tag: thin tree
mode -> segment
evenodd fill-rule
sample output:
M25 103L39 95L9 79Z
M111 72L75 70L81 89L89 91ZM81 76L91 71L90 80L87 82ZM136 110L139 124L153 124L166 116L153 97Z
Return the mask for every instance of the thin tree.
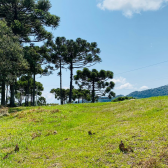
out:
M76 41L72 40L67 40L63 37L60 37L56 39L56 42L58 42L55 48L58 54L57 53L57 58L60 53L65 63L67 64L70 71L70 84L69 101L71 104L72 100L72 93L73 85L72 87L73 79L73 69L78 68L89 67L94 65L97 63L101 62L101 58L99 56L100 50L101 49L97 48L97 43L95 42L90 43L80 38L76 39ZM62 41L60 40L61 38L62 40Z
M32 101L33 101L33 95L34 97L32 90L33 92L34 86L34 79L31 77L24 75L17 81L16 86L16 93L15 98L17 94L17 97L19 97L18 90L20 93L21 88L23 90L22 93L23 97L25 97L25 105L28 105L29 99L27 96L28 90L31 90L32 95L31 93ZM43 92L44 88L42 84L43 83L37 82L35 82L35 88L38 88L38 90L36 90L35 94L39 96L43 95L42 94L42 90ZM32 105L34 103L32 102L31 102Z
M43 47L35 46L33 44L29 47L28 46L24 47L24 56L27 61L29 64L30 69L29 70L27 73L28 73L28 85L29 85L29 81L31 73L33 76L33 107L35 104L35 77L37 74L46 75L50 75L52 73L51 68L47 63L48 63L44 55L45 53ZM26 94L29 94L29 90L28 88L28 93ZM27 87L29 88L29 86ZM44 66L45 65L47 66Z
M49 61L55 65L55 68L60 70L58 74L60 77L60 95L61 105L63 105L63 98L62 81L62 68L66 68L65 65L67 65L65 61L64 54L65 56L66 47L65 42L66 44L66 38L64 37L58 37L54 40L56 41L47 41L47 43L45 43L45 47L47 47L46 52L48 54L47 57Z

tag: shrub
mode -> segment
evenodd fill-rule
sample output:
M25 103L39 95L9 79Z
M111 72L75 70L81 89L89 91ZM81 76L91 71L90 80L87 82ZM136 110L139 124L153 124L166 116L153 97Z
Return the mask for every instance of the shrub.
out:
M128 97L126 96L124 97L119 97L111 101L113 102L124 101L125 100L136 99L132 97Z

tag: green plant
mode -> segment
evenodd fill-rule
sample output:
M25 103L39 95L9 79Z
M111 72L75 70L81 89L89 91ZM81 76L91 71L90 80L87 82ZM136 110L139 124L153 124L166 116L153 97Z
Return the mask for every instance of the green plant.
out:
M124 101L125 100L136 99L132 97L128 97L126 96L124 97L119 97L115 99L112 100L112 102Z

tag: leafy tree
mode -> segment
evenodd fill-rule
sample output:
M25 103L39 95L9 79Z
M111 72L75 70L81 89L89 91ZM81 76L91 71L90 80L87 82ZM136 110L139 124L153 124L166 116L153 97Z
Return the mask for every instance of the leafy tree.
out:
M22 92L23 91L19 90L20 91L15 93L15 97L18 101L18 105L22 106L20 105L22 105L22 101L24 97L22 94Z
M67 63L69 64L70 74L70 88L69 101L71 104L72 94L72 89L73 73L73 69L76 68L82 68L87 66L88 67L92 66L97 63L100 62L101 62L101 58L97 55L100 53L100 49L98 48L97 47L97 43L94 42L92 43L87 42L87 41L80 38L79 38L75 40L77 41L69 40L68 39L66 45L67 47L65 58L66 62Z
M74 95L75 99L78 99L78 104L79 102L79 101L82 97L82 92L81 92L77 89L73 89L73 97Z
M55 28L57 27L60 20L60 18L54 15L50 14L49 10L51 7L49 0L0 0L0 19L5 19L7 23L8 26L11 27L12 31L14 35L18 35L20 43L31 42L38 42L48 39L46 40L51 40L52 36L52 34L46 30L45 31L45 27L50 27ZM14 87L12 84L11 89L11 99L12 103L10 104L13 104L14 100Z
M95 97L98 96L105 96L107 93L109 98L114 97L115 97L115 93L110 90L112 90L114 86L114 82L107 82L108 80L113 78L113 72L111 71L100 70L100 72L99 72L95 69L94 68L91 72L88 68L84 68L83 71L79 70L78 70L76 75L74 77L76 84L81 85L79 86L87 87L88 91L90 89L92 91L92 95L91 95L93 104L95 101Z
M68 100L69 96L70 89L62 89L62 98L64 105L66 101L68 101L70 100ZM58 89L51 89L50 93L54 94L56 99L59 100L61 100L61 95L60 88L56 88ZM76 92L75 88L74 90L73 88L73 94L72 99L74 102L76 98L77 100Z
M51 33L45 30L45 27L50 27L55 28L57 27L60 20L60 18L56 16L49 13L49 9L51 8L51 3L47 0L0 0L0 18L4 18L6 21L8 26L12 28L12 30L15 35L19 35L21 44L23 42L37 42L42 41L47 39L51 39L52 35Z
M82 104L84 101L84 100L88 101L92 100L91 99L90 91L85 89L84 90L80 89L73 89L73 97L74 99L78 99L78 104L79 102L79 100L82 99Z
M59 100L61 100L62 97L63 104L65 104L65 100L66 102L69 96L69 89L62 89L62 94L60 88L56 88L58 89L51 89L50 93L54 94L56 99Z
M41 106L46 105L46 98L42 97L41 96L38 100L37 104L39 105L37 106Z
M45 64L49 63L47 61L47 60L44 55L45 55L45 52L43 47L35 46L32 44L31 45L29 48L28 46L24 47L24 56L27 61L28 61L30 69L29 68L28 75L28 81L29 81L30 75L33 74L33 105L36 105L34 104L35 102L35 76L36 74L47 75L51 74L51 71L48 70L51 69L51 66ZM29 89L27 91L28 93L26 94L29 94ZM45 67L41 65L46 65ZM28 83L29 86L29 82Z
M76 39L76 41L72 40L67 40L63 37L59 37L56 39L56 43L55 46L52 46L55 53L55 57L58 61L58 55L62 55L61 56L66 64L67 64L69 69L70 69L70 85L69 100L70 104L72 100L72 91L73 73L73 69L76 68L90 67L99 62L101 62L101 58L97 55L100 53L100 49L98 48L97 47L97 43L95 42L90 43L80 38Z
M16 78L16 77L20 75L23 69L27 69L28 67L26 60L23 57L23 53L22 48L19 42L19 38L13 34L12 30L8 27L7 26L5 21L4 20L0 20L0 63L0 80L2 81L1 104L4 105L5 105L5 83L7 79L11 85L11 106L14 106L14 90L13 85Z
M23 90L22 92L22 96L26 97L25 102L26 100L25 105L28 105L29 99L29 95L28 90L30 90L31 100L31 104L34 105L33 102L33 98L34 94L33 96L34 84L34 79L31 77L25 75L21 77L17 82L16 87L16 91L17 89L16 95L18 95L18 98L19 97L20 91ZM35 88L37 89L35 93L36 94L40 96L42 95L42 91L44 90L42 83L38 82L35 82ZM18 92L19 92L18 94L17 93Z
M84 99L86 101L91 101L91 97L90 90L88 90L84 89L83 91L82 89L82 94L83 92L82 97L82 103L84 103Z

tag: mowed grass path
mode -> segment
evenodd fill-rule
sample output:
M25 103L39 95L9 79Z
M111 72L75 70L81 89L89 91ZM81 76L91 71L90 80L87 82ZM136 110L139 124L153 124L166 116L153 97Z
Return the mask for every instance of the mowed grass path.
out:
M7 117L0 117L0 168L50 168L54 167L63 168L98 168L105 167L120 168L138 167L151 168L153 167L164 168L168 167L168 96L128 101L113 103L77 104L49 107L33 107L25 108L23 107L10 109L11 115ZM126 146L131 146L134 152L123 153L118 149L121 139ZM19 152L14 152L5 159L6 154L14 150L16 143L20 148ZM87 135L90 130L95 134L91 135Z

